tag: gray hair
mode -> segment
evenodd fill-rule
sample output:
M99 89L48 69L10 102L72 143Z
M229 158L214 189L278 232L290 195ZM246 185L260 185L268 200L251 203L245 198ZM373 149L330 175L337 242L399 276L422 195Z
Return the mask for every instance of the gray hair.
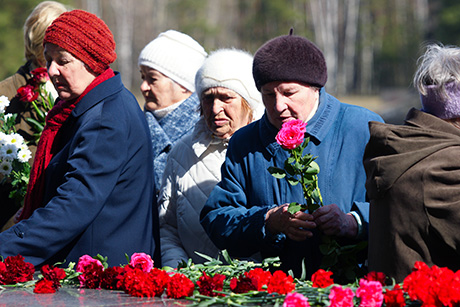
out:
M445 87L450 82L460 83L460 48L455 46L444 46L440 44L431 44L433 45L428 45L425 54L420 57L418 61L418 68L415 74L413 82L415 87L419 92L421 94L425 96L427 93L425 86L430 85L436 85L437 87L438 94L444 97L448 96Z

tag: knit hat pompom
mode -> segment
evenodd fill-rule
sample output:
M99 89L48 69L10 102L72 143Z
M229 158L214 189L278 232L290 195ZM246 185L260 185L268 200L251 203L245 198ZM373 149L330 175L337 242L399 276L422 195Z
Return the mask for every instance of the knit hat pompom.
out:
M254 57L253 70L254 79L258 90L265 84L274 81L293 81L305 83L312 86L322 87L326 84L327 78L327 69L324 55L318 47L306 38L293 35L283 35L275 38L267 42L259 48Z
M94 14L81 10L72 10L72 11L62 13L46 30L43 44L52 43L64 49L83 62L94 72L99 75L107 69L110 64L114 62L117 56L115 52L116 45L112 33L106 24Z
M146 45L139 55L138 66L146 66L154 69L158 71L190 91L195 92L194 80L196 72L201 66L207 55L205 49L196 41L188 35L174 30L169 30L159 34L159 36Z
M253 58L251 54L242 50L234 49L220 49L210 54L196 74L195 81L196 92L200 99L203 92L210 88L217 87L221 87L229 89L235 92L245 99L248 103L253 112L254 119L260 118L263 114L265 109L261 99L261 96L254 84L252 74L252 66Z

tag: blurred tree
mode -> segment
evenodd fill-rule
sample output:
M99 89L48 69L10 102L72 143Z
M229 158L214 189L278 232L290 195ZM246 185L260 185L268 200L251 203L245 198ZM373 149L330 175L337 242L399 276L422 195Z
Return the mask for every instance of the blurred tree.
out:
M436 29L432 32L428 34L432 34L426 37L431 40L435 40L440 42L446 45L460 45L460 1L456 0L439 0L437 1L433 1L432 8L434 16L439 16L437 19Z
M117 45L118 60L113 64L114 68L121 71L126 85L137 94L140 80L137 65L137 58L142 48L162 31L173 29L189 34L204 46L207 51L225 47L234 47L244 49L253 53L266 41L277 36L289 33L290 28L294 28L294 34L309 38L321 48L326 56L329 72L328 91L334 94L370 94L379 92L382 87L408 87L420 52L420 47L426 40L435 40L447 44L460 44L460 2L456 0L277 0L64 0L60 2L95 13L105 21L114 34ZM22 26L27 15L40 0L0 0L0 57L0 79L10 75L23 63Z
M15 73L20 66L25 62L24 49L23 26L27 17L33 9L40 1L32 0L0 0L0 31L1 35L0 44L0 56L2 60L0 62L0 81Z

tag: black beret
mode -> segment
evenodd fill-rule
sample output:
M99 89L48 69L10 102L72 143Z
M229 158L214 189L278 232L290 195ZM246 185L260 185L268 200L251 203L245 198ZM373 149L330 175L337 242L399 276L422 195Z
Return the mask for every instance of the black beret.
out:
M305 83L312 86L322 87L326 84L327 78L327 69L324 55L318 47L306 38L300 36L290 35L283 35L275 38L267 42L259 48L254 57L253 64L253 75L258 91L265 84L274 81L293 81Z

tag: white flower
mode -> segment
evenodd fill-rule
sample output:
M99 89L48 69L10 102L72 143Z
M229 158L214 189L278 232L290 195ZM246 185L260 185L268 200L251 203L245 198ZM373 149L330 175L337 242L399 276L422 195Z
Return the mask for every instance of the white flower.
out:
M14 144L9 143L11 144L6 144L2 146L0 150L0 154L3 158L4 159L12 161L13 160L17 158L18 147Z
M31 157L31 151L26 148L25 150L21 149L18 153L17 156L18 160L22 163L26 163Z
M5 114L4 117L5 121L9 121L7 120L9 119L14 116L12 115L14 114L9 113L7 114Z
M10 137L9 143L10 141L10 143L15 145L15 146L19 147L24 143L24 139L21 135L17 133L14 133L9 135Z
M12 169L12 165L11 162L3 160L0 164L0 174L5 175L3 176L7 176L11 173Z
M0 95L0 114L3 114L6 108L9 106L10 102L6 96L2 95L1 97Z

